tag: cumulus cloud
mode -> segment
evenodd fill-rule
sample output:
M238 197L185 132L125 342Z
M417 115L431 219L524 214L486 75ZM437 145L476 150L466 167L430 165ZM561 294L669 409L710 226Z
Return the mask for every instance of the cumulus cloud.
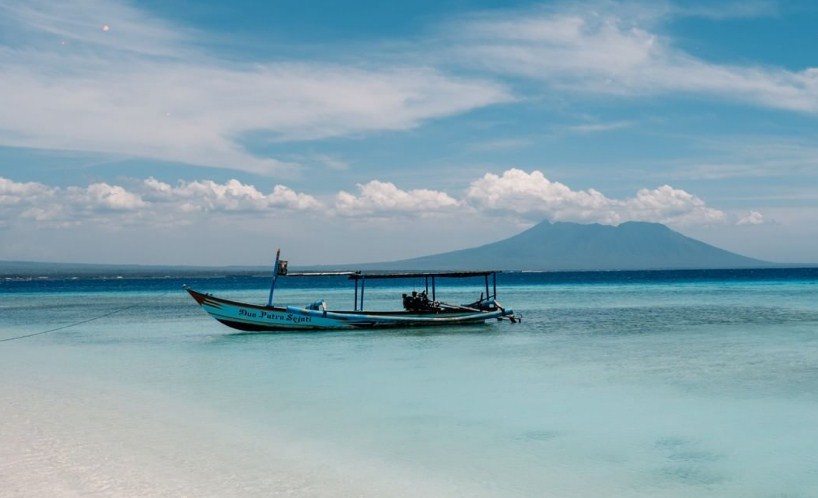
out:
M56 222L67 218L64 208L54 201L59 189L35 182L17 182L0 176L0 219L4 220L3 226L8 226L17 221Z
M268 205L267 197L252 186L243 184L237 180L232 179L223 184L219 184L210 180L186 182L181 182L175 187L150 177L143 183L147 188L146 197L156 203L176 204L184 212L199 211L205 212L220 211L253 211L262 209Z
M756 211L752 211L738 220L737 225L759 225L765 223L764 217L761 212Z
M147 206L140 196L126 190L120 186L113 186L106 183L93 183L86 188L74 187L68 187L64 192L64 197L71 205L80 206L84 209L92 211L104 210L123 211L131 211Z
M336 197L335 209L338 214L343 216L360 215L423 215L451 211L459 206L459 202L444 192L425 189L420 189L405 191L398 188L393 183L374 180L367 183L358 185L358 196L344 191L339 192Z
M354 216L363 219L401 219L447 215L512 217L524 223L545 220L588 223L617 224L627 221L650 221L679 226L719 224L728 221L728 216L720 210L708 207L703 200L688 192L665 185L652 189L640 189L634 197L622 199L609 198L595 189L575 190L565 184L550 180L541 172L510 169L499 175L488 173L472 181L459 198L438 190L424 189L403 190L391 182L375 180L359 185L356 193L341 191L326 203L309 194L298 192L284 185L277 185L268 193L235 179L220 183L211 180L181 181L174 185L150 178L126 188L105 183L95 183L85 187L51 187L38 183L21 183L0 177L0 218L10 220L20 218L61 225L103 220L116 220L147 224L179 224L200 216L217 217L273 217L285 212L289 216L321 212L329 216L347 217ZM758 224L764 220L758 211L740 219L738 224Z
M66 188L49 187L39 183L17 183L0 177L0 184L4 183L9 187L4 197L9 201L4 208L4 203L0 201L0 215L5 216L17 217L22 220L36 221L49 226L67 227L85 222L98 222L113 218L123 221L128 221L131 215L139 215L148 205L138 194L131 192L120 186L112 185L103 182L90 184L86 187L71 186Z
M607 224L616 224L626 221L649 221L680 225L689 224L701 224L723 222L726 216L723 212L707 207L701 199L684 191L666 185L655 189L641 189L633 199L612 199L593 189L576 191L561 183L551 181L539 171L526 172L518 169L509 169L501 175L489 173L471 183L466 192L466 199L470 205L486 211L498 213L511 213L535 221L545 218L555 221L596 222Z
M222 212L240 212L263 211L273 208L282 208L290 210L311 210L320 209L323 205L315 198L306 194L298 193L283 185L276 185L271 193L265 194L258 190L255 186L244 184L234 178L222 184L208 180L187 182L181 181L176 187L149 177L144 183L146 198L156 203L177 204L183 211Z
M719 210L708 208L703 200L683 190L665 185L655 189L640 189L635 198L622 201L613 201L622 218L629 220L654 221L676 225L684 225L718 223L725 221L726 217L725 213Z
M197 214L224 215L247 213L263 216L282 212L322 210L323 204L312 196L297 192L283 185L276 185L270 193L264 194L252 185L247 185L233 179L221 184L209 180L182 182L175 186L150 178L129 190L121 186L104 183L94 183L85 187L71 186L63 188L51 187L35 182L18 182L0 177L0 217L9 220L20 219L40 222L47 225L64 226L103 220L116 220L122 222L141 222L149 225L155 222L183 222L186 218Z
M562 183L549 181L540 171L527 172L517 169L510 169L499 176L495 174L489 173L471 183L466 193L466 198L469 203L483 210L511 212L532 219L548 218L553 220L594 221L617 222L608 211L609 200L600 193L592 189L585 191L574 191Z
M33 182L16 182L6 178L0 177L0 206L8 206L26 204L33 200L52 195L55 189L51 188L39 183Z

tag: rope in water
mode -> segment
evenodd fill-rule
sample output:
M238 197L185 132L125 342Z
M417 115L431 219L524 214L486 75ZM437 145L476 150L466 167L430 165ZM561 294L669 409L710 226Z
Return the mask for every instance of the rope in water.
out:
M0 343L22 339L50 333L87 323L116 314L123 311L136 307L147 301L141 301L122 308L117 309L95 317L65 325L51 329L39 332L17 336L8 338L0 339ZM158 297L162 297L169 292L166 292Z

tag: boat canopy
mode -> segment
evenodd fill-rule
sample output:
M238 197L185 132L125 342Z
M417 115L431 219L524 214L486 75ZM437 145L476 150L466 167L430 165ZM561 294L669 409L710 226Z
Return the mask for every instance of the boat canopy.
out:
M401 279L424 278L426 295L430 295L432 300L436 300L436 278L463 278L480 277L484 278L485 293L481 300L492 300L496 298L496 274L503 272L496 270L483 270L481 271L457 271L435 272L381 272L375 271L371 272L353 271L325 272L290 272L285 275L295 277L326 276L344 276L355 282L354 291L354 311L360 311L364 309L365 284L367 280L382 279Z

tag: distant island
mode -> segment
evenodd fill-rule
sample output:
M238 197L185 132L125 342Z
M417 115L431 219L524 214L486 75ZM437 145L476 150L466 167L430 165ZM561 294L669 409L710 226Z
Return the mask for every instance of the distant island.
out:
M780 266L776 264L736 254L685 236L659 223L627 222L617 226L544 221L529 229L507 239L477 247L410 259L357 266L362 269L405 270L459 270L488 268L502 270L542 271L640 270L754 268Z
M733 253L685 236L662 224L643 222L627 222L617 226L544 221L510 238L477 247L409 259L365 264L321 266L320 269L429 271L487 269L514 271L591 271L759 268L791 266L759 260ZM264 266L238 266L216 267L194 266L109 265L0 261L0 276L41 275L79 275L98 274L155 277L165 274L185 274L207 276L250 274L267 275L271 268ZM307 269L296 261L292 261L293 269Z

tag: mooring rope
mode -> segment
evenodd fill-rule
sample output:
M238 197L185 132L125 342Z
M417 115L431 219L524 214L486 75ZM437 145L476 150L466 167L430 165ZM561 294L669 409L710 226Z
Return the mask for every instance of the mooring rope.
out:
M50 333L87 323L116 314L123 311L139 306L148 301L149 300L144 300L125 307L117 309L95 317L65 325L51 329L34 333L17 336L8 338L0 339L0 343L22 339ZM156 297L162 297L171 291L166 291L166 292Z

